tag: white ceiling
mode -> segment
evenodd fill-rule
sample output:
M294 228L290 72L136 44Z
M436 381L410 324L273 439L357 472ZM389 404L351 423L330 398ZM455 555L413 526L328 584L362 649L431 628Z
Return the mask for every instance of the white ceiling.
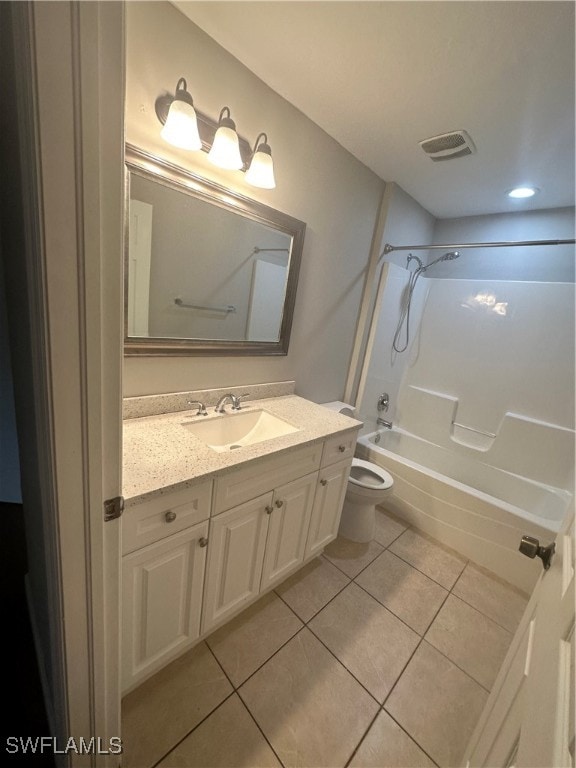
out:
M505 0L462 2L375 2L304 2L284 0L280 2L177 2L173 4L276 91L293 104L384 180L395 181L438 218L574 205L574 2L510 2ZM417 144L427 137L465 128L475 142L478 154L440 163L432 162ZM542 191L529 201L510 201L504 192L521 184L535 185Z

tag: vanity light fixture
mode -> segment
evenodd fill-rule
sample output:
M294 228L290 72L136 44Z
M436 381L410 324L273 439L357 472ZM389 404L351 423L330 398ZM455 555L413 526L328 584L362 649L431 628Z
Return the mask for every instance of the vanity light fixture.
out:
M253 186L268 189L274 189L276 186L271 151L266 134L263 132L258 135L255 144L250 165L246 173L246 182ZM260 144L260 139L264 139Z
M259 133L253 149L246 139L238 135L235 124L231 118L230 109L226 106L221 110L218 122L195 108L184 78L180 78L176 86L175 96L165 92L157 97L155 104L156 115L162 126L161 137L174 146L188 150L201 150L207 153L211 162L221 168L228 170L240 170L246 173L246 182L254 186L266 189L276 188L271 152L266 133Z
M238 170L242 168L244 164L240 153L238 136L236 132L236 127L234 122L230 116L230 110L226 105L220 112L218 125L212 146L208 154L208 158L211 162L219 167L229 170Z
M185 78L179 78L174 98L171 102L165 122L161 132L162 139L177 147L189 150L199 150L203 146L199 135L197 119L192 97L188 91Z

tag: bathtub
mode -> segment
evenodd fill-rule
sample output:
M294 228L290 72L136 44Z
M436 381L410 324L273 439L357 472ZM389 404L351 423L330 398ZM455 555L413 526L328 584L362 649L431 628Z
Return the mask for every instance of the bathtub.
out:
M400 517L526 592L531 591L541 571L541 562L529 560L517 551L522 534L534 536L544 543L554 539L572 497L568 491L541 484L440 447L398 428L390 430L375 432L359 437L356 452L359 457L373 462L386 469L394 477L394 488L384 505Z

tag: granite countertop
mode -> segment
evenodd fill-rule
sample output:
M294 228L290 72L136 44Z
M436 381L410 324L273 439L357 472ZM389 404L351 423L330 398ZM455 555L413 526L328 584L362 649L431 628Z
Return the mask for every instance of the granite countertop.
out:
M298 428L296 432L235 450L221 453L214 451L185 428L187 424L218 417L212 412L208 417L192 416L193 409L126 420L123 424L123 495L128 506L174 491L184 489L201 479L213 478L228 471L242 467L253 459L294 450L306 444L321 441L333 435L359 429L361 422L294 395L245 401L241 413L261 409L288 422Z

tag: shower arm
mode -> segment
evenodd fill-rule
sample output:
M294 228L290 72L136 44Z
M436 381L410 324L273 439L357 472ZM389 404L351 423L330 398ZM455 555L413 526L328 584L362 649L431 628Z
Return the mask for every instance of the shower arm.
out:
M396 246L386 243L383 250L382 255L385 255L393 251L411 250L450 249L483 248L498 247L536 246L574 244L576 243L576 239L556 239L552 240L512 241L490 242L467 243L461 244L440 244L418 245L410 245Z

